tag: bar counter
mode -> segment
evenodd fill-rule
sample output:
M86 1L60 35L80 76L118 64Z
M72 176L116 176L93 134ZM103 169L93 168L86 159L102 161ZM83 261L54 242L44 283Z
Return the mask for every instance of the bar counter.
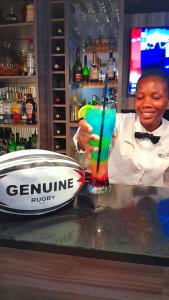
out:
M26 217L0 213L0 289L2 296L1 300L12 299L19 299L24 296L24 299L61 299L143 299L169 299L169 188L116 185L112 185L110 191L104 195L96 196L88 194L84 188L73 201L61 209L46 215Z

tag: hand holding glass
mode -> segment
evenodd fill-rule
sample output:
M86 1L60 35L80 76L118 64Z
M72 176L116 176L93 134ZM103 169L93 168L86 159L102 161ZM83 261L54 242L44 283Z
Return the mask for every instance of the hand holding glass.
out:
M79 112L79 116L85 118L87 122L91 125L93 129L92 134L96 134L100 137L99 141L90 140L90 144L95 147L98 147L98 152L92 152L90 168L91 170L90 180L88 186L88 191L95 194L105 193L109 189L108 170L108 160L110 145L115 127L116 117L116 111L115 107L114 102L107 102L102 104L98 104L94 106L90 105L83 106Z

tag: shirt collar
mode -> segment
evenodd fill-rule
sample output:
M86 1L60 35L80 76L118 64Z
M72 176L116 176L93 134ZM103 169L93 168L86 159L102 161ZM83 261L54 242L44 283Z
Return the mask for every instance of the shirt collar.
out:
M140 132L147 132L145 128L143 127L137 114L135 114L135 121L133 125L134 125L131 131L132 134L131 134L127 136L126 134L125 139L126 142L131 144L134 145L135 141L134 133L137 131ZM165 126L165 122L163 118L162 121L162 123L157 129L152 132L148 132L153 134L156 135L161 136L164 131ZM159 142L160 144L160 141Z

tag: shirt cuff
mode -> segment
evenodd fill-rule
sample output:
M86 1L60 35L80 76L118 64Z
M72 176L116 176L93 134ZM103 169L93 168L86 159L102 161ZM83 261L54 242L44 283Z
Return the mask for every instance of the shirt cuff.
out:
M78 133L80 128L78 128L78 129L74 136L73 137L73 141L75 145L76 149L77 152L81 153L85 153L85 151L81 149L78 143L77 139Z

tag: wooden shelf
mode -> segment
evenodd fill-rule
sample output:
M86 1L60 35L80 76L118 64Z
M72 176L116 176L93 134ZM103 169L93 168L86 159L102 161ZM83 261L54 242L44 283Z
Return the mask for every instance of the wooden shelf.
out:
M56 139L60 139L65 138L67 137L64 135L54 135L55 140Z
M0 79L7 79L14 80L19 79L24 80L22 79L27 80L35 80L36 78L35 74L34 76L0 76Z
M5 24L1 24L0 27L1 36L0 37L1 40L12 40L10 41L17 40L26 40L30 37L28 36L32 36L34 24L34 22L23 22L23 23Z
M64 2L64 0L51 0L51 4L60 4L58 3L63 4Z
M82 82L81 87L84 88L102 88L102 90L105 86L105 83L101 84L89 84L91 83L87 84L83 84ZM108 83L108 87L113 88L113 87L116 88L117 86L117 84L115 83Z
M53 107L59 108L59 107L63 108L61 107L65 108L66 106L66 104L53 104Z
M65 54L66 53L62 53L58 54L51 54L52 57L59 57L63 56L64 58Z
M0 128L4 128L9 127L9 128L14 127L18 127L23 128L27 127L28 128L37 128L38 126L38 124L31 124L33 125L25 124L0 124Z
M53 120L53 123L66 123L66 120Z
M66 150L65 149L61 149L59 150L54 150L55 154L56 153L66 154Z
M52 74L65 74L65 71L52 71Z
M54 22L64 22L64 18L52 18L51 21Z
M33 20L32 22L22 22L18 23L6 24L0 24L0 30L3 28L7 29L5 28L12 28L10 27L14 28L13 27L16 29L18 27L22 27L23 29L24 25L26 27L33 26L34 24Z
M78 122L76 123L69 122L71 123L69 124L71 128L75 128L79 127L79 123Z
M66 37L64 36L60 36L54 35L56 36L52 36L51 39L52 40L57 40L64 39Z
M53 91L65 91L65 88L52 88Z

